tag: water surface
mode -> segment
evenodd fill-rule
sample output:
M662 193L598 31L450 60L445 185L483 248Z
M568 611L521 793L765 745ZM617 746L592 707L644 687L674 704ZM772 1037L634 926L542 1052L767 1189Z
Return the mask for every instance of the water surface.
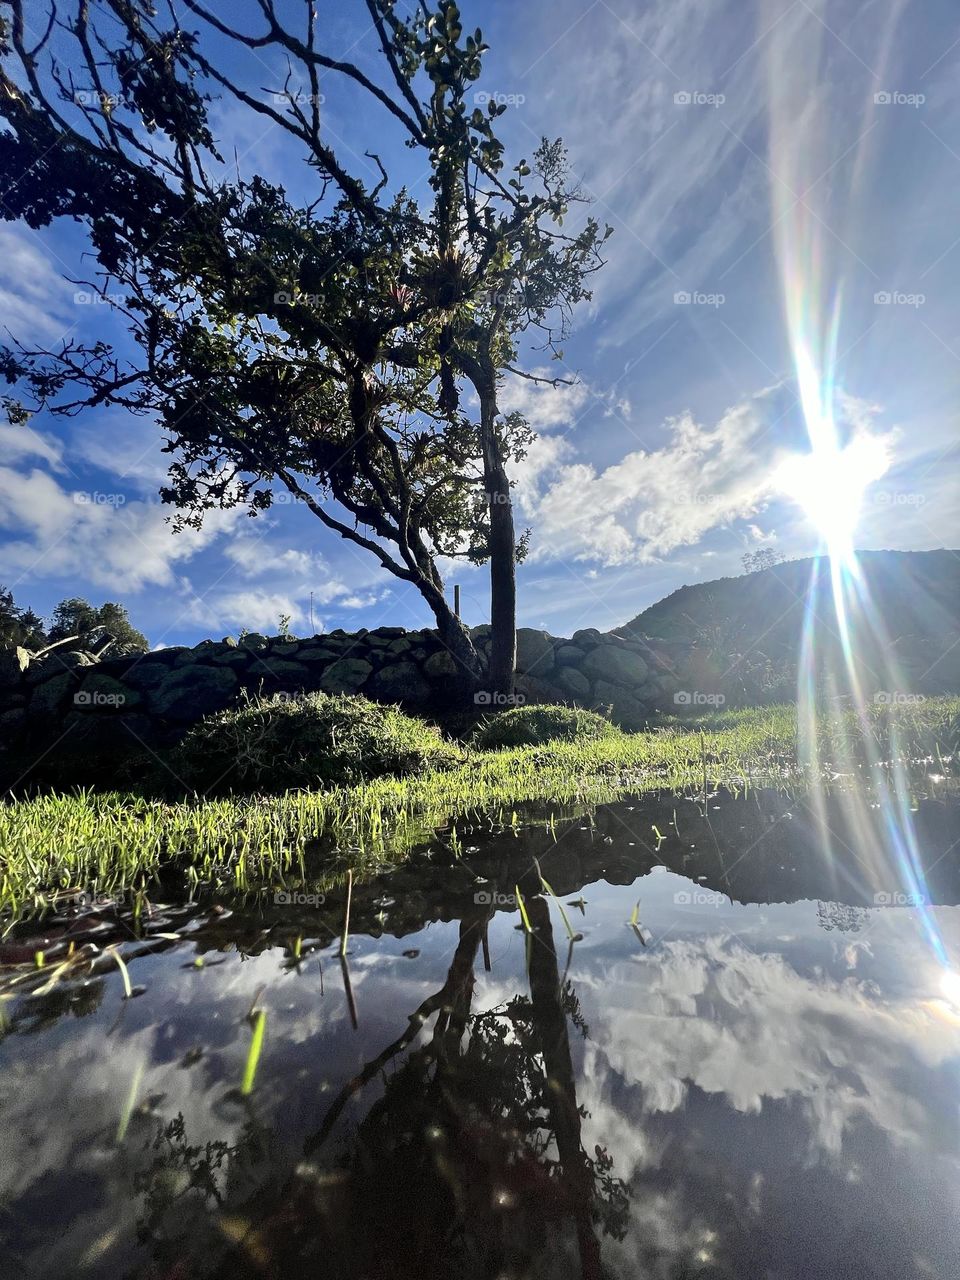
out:
M723 1277L770 1280L957 1277L960 1254L960 982L959 809L945 797L920 800L910 817L919 859L906 866L900 843L855 821L842 796L827 799L830 839L809 804L765 791L738 798L630 800L538 825L463 824L355 889L347 963L338 958L343 891L316 905L288 894L180 902L162 893L136 939L121 908L20 928L7 937L5 959L45 938L55 955L59 930L121 944L138 996L126 1000L117 965L8 1001L0 1061L0 1274L12 1277L334 1277L352 1280L537 1277ZM266 1011L265 1040L250 1093L241 1094L254 1008ZM519 930L518 885L532 932ZM534 859L557 898L542 890Z

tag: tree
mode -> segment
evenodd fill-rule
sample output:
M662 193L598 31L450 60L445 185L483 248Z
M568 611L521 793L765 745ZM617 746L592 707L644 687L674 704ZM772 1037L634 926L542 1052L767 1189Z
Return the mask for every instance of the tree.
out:
M31 609L17 606L11 591L0 585L0 647L7 648L21 647L32 650L42 648L45 643L42 619Z
M467 113L464 96L481 71L481 33L465 37L451 0L403 24L387 0L366 0L381 40L389 90L317 48L313 18L303 38L281 24L272 0L261 3L268 34L247 38L192 0L185 7L220 36L282 53L299 68L305 93L290 88L294 71L272 102L232 82L169 11L161 18L145 0L106 0L102 24L84 3L65 22L51 0L49 26L31 46L20 0L5 40L20 75L0 74L0 169L7 192L3 213L36 227L69 216L87 225L100 270L90 287L116 300L142 352L140 361L121 360L105 342L64 344L57 352L6 352L1 368L9 380L25 376L39 404L67 413L106 402L157 417L175 458L163 499L179 506L179 523L197 523L211 507L244 504L256 515L285 491L336 533L373 553L385 568L421 591L464 675L475 680L480 666L468 634L445 601L438 555L491 559L494 684L513 681L516 541L506 466L525 449L530 432L521 418L497 414L497 379L516 357L516 335L583 297L582 273L598 263L596 224L566 242L542 230L543 219L561 221L568 202L561 150L544 146L537 170L544 192L530 197L522 187L531 169L522 161L508 182L501 181L503 147L492 130L501 107ZM401 191L387 199L387 171L372 190L348 171L321 136L319 72L342 74L367 90L430 158L434 207L425 213ZM210 91L224 89L296 140L317 179L317 200L301 208L261 178L226 181L206 114ZM471 383L481 404L479 425L460 411L457 377ZM75 66L65 73L51 53L51 34L71 37Z
M150 647L145 636L133 627L129 620L127 608L117 602L106 602L97 608L82 598L69 598L62 601L55 607L47 639L50 644L75 636L79 637L79 647L83 647L106 635L113 637L115 651L126 652L146 652Z
M771 548L767 547L744 553L741 558L745 572L750 573L771 568L778 564L783 562L783 555Z
M407 262L401 290L410 303L405 342L385 354L400 368L422 368L428 358L439 379L438 408L456 424L461 401L456 379L464 379L476 395L480 412L478 441L483 483L465 551L474 561L490 560L492 643L488 682L498 692L512 688L516 640L516 562L525 552L527 540L516 537L507 464L522 455L532 435L520 415L500 415L498 397L504 372L556 385L565 379L522 374L516 367L519 338L531 329L540 332L543 348L559 359L573 307L590 297L584 280L602 265L601 246L611 232L589 217L577 235L563 234L564 217L583 196L571 183L562 142L542 140L529 164L522 158L503 180L505 148L494 127L507 105L488 98L485 111L468 103L470 90L480 79L486 46L479 29L467 35L456 0L441 0L435 9L417 6L408 20L397 15L393 0L366 0L389 72L388 91L371 82L357 64L333 61L289 33L278 18L273 0L262 0L266 31L251 37L218 18L197 0L184 0L190 10L223 36L248 49L273 49L284 56L306 83L315 89L318 68L333 71L364 87L404 130L408 144L427 158L434 199L418 230L420 244ZM318 166L324 158L317 113L308 122L303 114L283 126L309 148ZM253 105L241 86L207 64L212 76L242 102Z

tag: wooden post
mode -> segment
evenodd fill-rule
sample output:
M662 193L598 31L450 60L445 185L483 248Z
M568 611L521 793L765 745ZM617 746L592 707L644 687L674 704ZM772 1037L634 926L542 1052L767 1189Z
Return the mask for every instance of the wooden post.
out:
M454 584L454 611L457 618L460 618L460 584Z

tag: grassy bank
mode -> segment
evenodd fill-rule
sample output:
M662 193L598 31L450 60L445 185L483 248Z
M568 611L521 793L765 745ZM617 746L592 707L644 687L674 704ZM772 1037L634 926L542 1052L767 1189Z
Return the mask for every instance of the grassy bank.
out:
M317 848L338 864L359 866L402 854L453 816L481 809L495 822L511 823L515 807L530 800L558 804L608 801L626 790L661 788L690 792L721 785L740 786L747 780L799 787L811 779L798 758L797 716L792 706L715 714L696 727L678 724L643 734L474 754L465 765L412 778L384 778L347 788L292 792L277 796L165 802L128 794L49 794L0 804L0 911L15 916L41 911L57 894L74 889L114 893L141 889L174 862L196 881L230 883L240 887L301 870ZM870 758L902 757L923 773L955 774L960 717L960 698L940 698L916 705L873 710L866 735L851 713L821 717L817 724L819 775L824 778L868 776Z

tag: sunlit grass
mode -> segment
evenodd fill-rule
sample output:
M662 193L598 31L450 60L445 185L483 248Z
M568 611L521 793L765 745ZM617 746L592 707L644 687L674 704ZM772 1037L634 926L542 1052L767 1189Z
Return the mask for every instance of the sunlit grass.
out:
M459 767L410 778L380 778L354 786L261 797L234 797L167 802L131 794L80 792L44 795L0 803L0 911L12 918L39 913L67 892L139 893L172 865L192 884L227 884L240 889L301 874L318 851L339 871L402 856L415 844L428 839L453 816L482 810L490 822L516 823L515 807L529 801L561 805L608 802L626 790L667 789L690 793L722 785L736 788L761 782L800 787L807 781L797 760L796 708L782 706L717 713L695 726L669 725L650 733L476 753ZM960 698L938 698L920 704L872 710L868 728L882 760L892 740L917 772L955 777L960 718ZM862 774L864 785L870 782L862 728L851 713L822 714L818 722L821 769L828 778Z

